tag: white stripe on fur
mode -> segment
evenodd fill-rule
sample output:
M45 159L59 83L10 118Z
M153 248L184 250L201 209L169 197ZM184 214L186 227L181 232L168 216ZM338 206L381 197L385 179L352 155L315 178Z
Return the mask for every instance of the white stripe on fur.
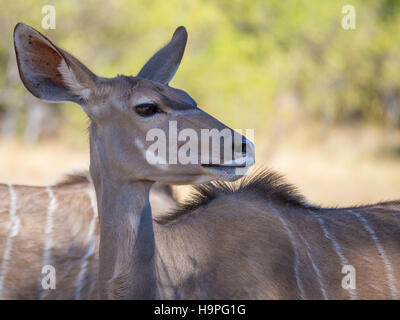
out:
M97 211L97 207L95 198L95 194L92 186L90 186L88 190L89 197L93 215L91 220L87 237L87 243L89 244L87 252L83 258L83 260L79 274L76 283L76 288L75 299L80 301L81 297L81 293L84 283L84 277L86 273L88 264L89 262L89 258L94 254L96 246L96 237L93 237L97 221L98 214Z
M371 237L375 243L376 246L383 262L385 266L390 289L391 291L392 299L398 299L398 291L395 285L396 281L393 274L392 266L381 243L378 238L375 232L369 225L366 219L359 213L352 210L348 210L348 212L352 214L360 220L364 228L371 236Z
M320 226L323 232L325 237L330 240L339 258L342 267L345 265L349 265L349 263L345 256L344 257L343 251L340 245L333 235L328 231L322 218L315 211L308 209L307 211L316 219ZM356 289L351 289L346 291L350 292L349 293L351 299L357 299L357 293ZM342 270L338 270L339 273Z
M306 252L308 257L315 272L317 276L318 282L319 282L321 291L323 296L325 300L328 300L328 296L324 285L323 283L322 276L319 269L315 263L312 257L311 253L311 249L308 243L303 236L299 235L305 245Z
M50 186L45 187L50 200L49 206L47 210L45 230L45 242L43 255L42 262L42 267L51 263L51 251L53 244L52 236L54 225L54 214L58 207L58 203L56 198ZM43 290L41 286L42 274L41 275L39 283L40 287L40 297L41 299L46 295L47 290Z
M8 227L9 234L8 235L0 269L0 299L4 298L3 297L4 281L6 277L8 269L8 265L10 260L11 255L11 251L14 237L18 235L20 228L20 220L16 213L17 207L16 209L17 197L15 191L12 184L8 184L9 191L10 195L10 206L9 213L10 219Z
M297 248L295 240L291 231L287 223L282 217L276 209L270 205L270 207L275 215L281 222L287 232L294 251L294 256L295 262L294 260L294 265L296 280L300 293L301 299L307 299L305 293L304 289L302 285L302 282L299 275L299 257Z

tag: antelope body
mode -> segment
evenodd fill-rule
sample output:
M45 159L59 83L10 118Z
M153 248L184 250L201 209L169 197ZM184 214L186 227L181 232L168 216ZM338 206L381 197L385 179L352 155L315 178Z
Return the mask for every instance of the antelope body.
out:
M206 128L230 129L199 109L193 99L184 92L167 86L182 59L187 37L184 27L178 28L170 42L149 60L136 77L99 78L72 56L56 46L34 29L19 23L15 30L15 45L21 78L28 89L37 97L53 101L68 100L80 104L91 120L90 131L90 171L95 188L99 219L99 260L89 260L88 264L98 264L96 288L100 298L119 299L352 299L399 298L400 261L399 202L389 202L368 206L338 209L325 209L309 205L291 186L285 183L275 174L264 171L236 182L210 182L199 187L193 199L167 215L153 218L149 198L150 188L154 182L173 183L200 183L217 179L233 181L241 177L235 171L244 161L223 162L219 165L204 165L201 161L187 165L173 164L158 166L148 163L145 158L148 145L144 135L152 128L167 128L169 121L176 121L181 128L189 127L196 131ZM72 268L74 259L81 260L88 257L88 246L83 250L72 249L79 241L72 226L66 241L71 249L61 250L60 259ZM342 267L351 265L356 272L356 287L347 289L343 285ZM251 143L243 138L242 143L247 151L239 155L250 164L254 161ZM10 208L7 218L15 224L18 214L10 191ZM71 225L88 230L88 218L74 217ZM95 277L96 271L91 271L85 275ZM92 298L89 293L82 293L82 297ZM13 284L13 277L6 283Z

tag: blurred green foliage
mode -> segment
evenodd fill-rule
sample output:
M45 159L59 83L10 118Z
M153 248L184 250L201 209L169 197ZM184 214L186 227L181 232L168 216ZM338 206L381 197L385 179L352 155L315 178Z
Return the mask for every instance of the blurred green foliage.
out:
M169 39L177 26L185 24L189 33L189 43L181 66L171 85L188 91L198 102L199 106L234 127L241 128L261 127L276 115L280 109L289 106L288 114L332 121L370 121L385 125L389 122L398 126L399 116L400 83L398 73L400 69L400 42L397 38L400 30L400 0L354 0L350 1L292 0L213 0L146 0L94 1L63 0L51 1L16 0L0 2L0 89L7 86L6 73L12 47L12 30L17 22L22 21L38 29L61 47L72 53L99 75L112 77L118 74L135 75L148 58ZM53 4L57 12L56 30L42 30L42 5ZM352 4L356 9L356 30L344 30L341 26L342 6ZM85 116L76 108L66 105L61 111L71 123L80 126ZM19 103L10 98L0 109L13 108ZM21 82L18 89L23 91Z

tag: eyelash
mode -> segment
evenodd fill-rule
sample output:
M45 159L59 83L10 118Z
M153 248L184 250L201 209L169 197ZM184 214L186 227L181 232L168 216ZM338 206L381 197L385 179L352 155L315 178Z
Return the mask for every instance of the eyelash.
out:
M142 103L144 104L140 104L134 107L135 112L140 116L145 117L150 117L158 113L164 113L162 109L160 109L158 105L153 103Z

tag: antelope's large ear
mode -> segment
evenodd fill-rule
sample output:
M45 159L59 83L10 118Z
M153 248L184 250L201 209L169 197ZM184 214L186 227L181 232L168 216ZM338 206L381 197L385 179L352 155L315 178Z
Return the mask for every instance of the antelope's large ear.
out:
M185 27L181 26L176 29L170 42L156 53L143 67L137 76L147 79L165 84L167 84L171 81L177 70L182 59L187 41L187 32Z
M52 101L71 101L79 103L88 99L92 90L95 85L97 77L87 68L74 57L58 47L36 30L22 23L18 23L14 30L14 44L20 76L26 88L35 96L41 99Z

